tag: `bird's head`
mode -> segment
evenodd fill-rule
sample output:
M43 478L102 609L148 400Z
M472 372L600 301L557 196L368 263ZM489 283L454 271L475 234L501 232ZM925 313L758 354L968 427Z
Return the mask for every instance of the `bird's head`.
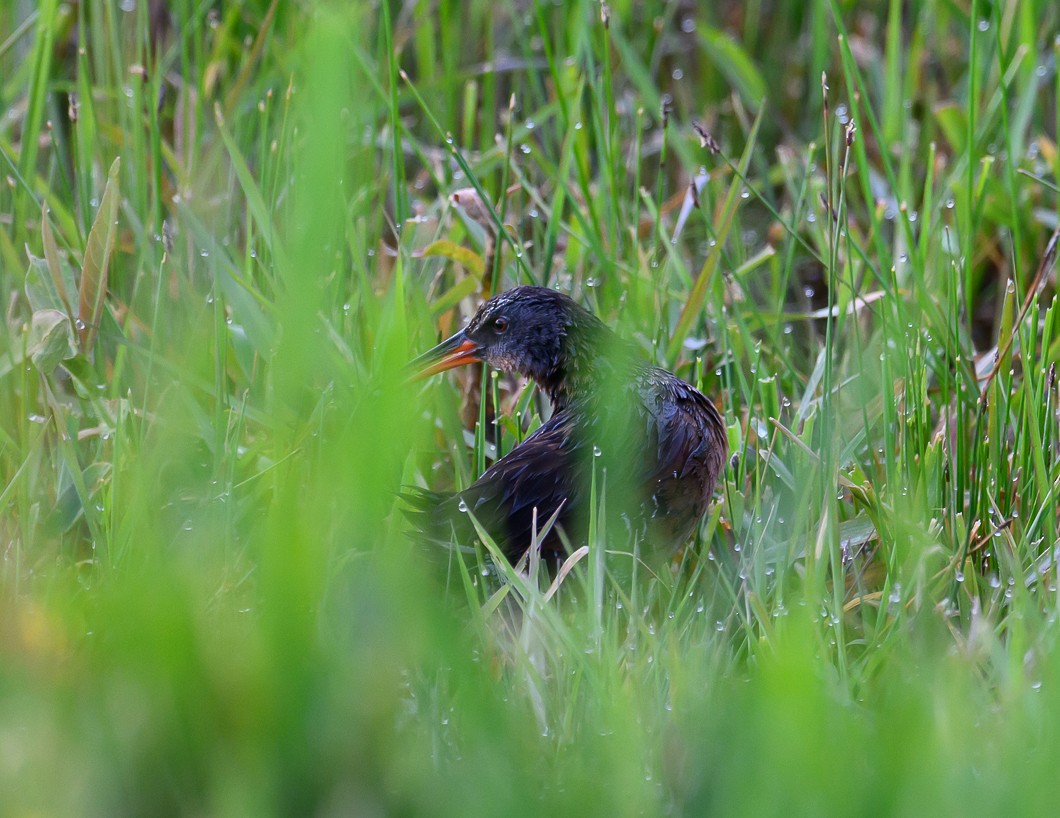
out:
M591 368L599 339L609 334L607 328L593 315L564 294L543 287L521 286L497 295L483 303L465 328L412 362L421 377L473 362L482 361L497 369L516 372L534 380L555 398L569 376Z

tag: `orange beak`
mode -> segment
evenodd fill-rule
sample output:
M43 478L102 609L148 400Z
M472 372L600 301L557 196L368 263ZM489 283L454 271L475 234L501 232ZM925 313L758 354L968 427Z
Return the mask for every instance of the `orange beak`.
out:
M460 331L445 341L413 360L409 366L414 370L413 377L419 379L453 368L482 360L479 354L479 347L465 335L464 331Z

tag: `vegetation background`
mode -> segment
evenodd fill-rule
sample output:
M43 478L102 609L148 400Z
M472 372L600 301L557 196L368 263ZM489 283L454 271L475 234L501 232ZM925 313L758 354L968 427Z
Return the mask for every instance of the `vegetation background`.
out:
M4 814L404 814L1053 815L1060 762L1058 318L1055 297L1060 6L1051 0L648 2L274 2L7 0L0 9L0 812ZM531 281L564 289L723 406L735 455L713 510L671 569L647 576L594 546L551 594L546 579L491 570L487 551L440 572L406 536L394 495L401 485L460 486L540 422L540 397L490 374L404 384L402 363L459 324L485 291Z

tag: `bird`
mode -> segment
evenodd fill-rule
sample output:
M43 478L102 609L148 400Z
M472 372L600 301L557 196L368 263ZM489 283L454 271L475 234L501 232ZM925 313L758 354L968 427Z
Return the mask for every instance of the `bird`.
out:
M526 285L510 289L485 300L464 328L411 362L413 377L422 378L476 361L530 379L549 398L552 412L544 423L461 492L441 493L418 487L405 491L405 512L420 538L437 543L467 546L477 538L470 514L515 566L531 545L535 530L540 533L554 515L555 523L538 542L543 560L556 566L587 539L594 481L606 504L609 537L638 538L650 552L671 554L689 539L709 505L729 449L724 419L711 400L679 377L644 360L630 342L623 340L594 314L563 293L550 288Z

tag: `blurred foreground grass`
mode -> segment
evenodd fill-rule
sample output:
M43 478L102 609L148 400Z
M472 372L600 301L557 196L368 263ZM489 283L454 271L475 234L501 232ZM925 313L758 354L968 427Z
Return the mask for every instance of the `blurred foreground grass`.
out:
M0 809L6 814L957 814L1051 814L1060 752L1057 550L1060 479L1055 272L1060 11L1053 2L722 4L708 12L691 3L365 3L15 2L0 6L0 279L5 307L0 343ZM393 498L401 484L462 485L539 421L540 399L507 379L484 379L489 400L480 415L478 374L456 379L464 388L402 383L401 363L457 324L491 283L537 282L567 289L658 360L720 400L737 454L713 511L671 572L632 580L609 561L583 560L553 598L519 577L505 583L476 565L440 578L406 537Z

